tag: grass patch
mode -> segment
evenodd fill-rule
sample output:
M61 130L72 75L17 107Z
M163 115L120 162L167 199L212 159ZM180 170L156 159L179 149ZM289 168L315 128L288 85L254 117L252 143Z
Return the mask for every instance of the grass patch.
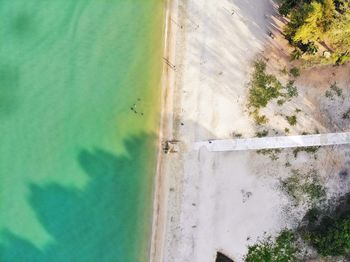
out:
M298 95L298 91L296 86L294 86L294 81L289 81L285 87L284 88L286 92L284 95L286 97L290 99L294 97L297 97Z
M324 186L320 182L317 173L314 169L306 174L301 173L299 170L292 170L292 175L283 181L282 182L282 187L288 195L292 197L298 204L302 202L308 202L312 204L315 204L325 199L326 193Z
M331 90L339 97L341 97L343 95L342 90L342 89L337 86L336 82L335 81L330 87Z
M304 152L314 154L314 158L317 159L317 155L316 154L320 147L321 146L312 146L308 147L298 147L294 149L293 150L293 154L296 159L297 157L300 152Z
M266 116L260 114L260 109L266 107L271 100L278 99L277 103L280 107L287 101L294 97L298 96L298 90L294 85L294 81L289 81L284 87L281 83L275 76L266 72L266 64L263 60L258 60L254 62L254 70L251 77L249 93L248 98L248 107L250 110L250 114L254 120L257 125L261 125L266 124L268 120Z
M334 97L332 92L330 90L326 90L325 95L325 97L332 99L334 98L332 97Z
M270 159L274 161L279 159L279 153L281 153L281 149L260 149L262 150L257 150L257 153L260 154L270 157Z
M263 131L256 132L256 136L259 137L266 137L268 134L269 133L268 130L261 130Z
M257 125L263 125L267 123L268 123L268 118L264 115L260 115L259 110L257 109L252 112L251 111L251 115L252 115L254 120Z
M343 97L343 93L342 89L337 86L336 82L335 82L330 86L329 90L326 90L325 95L326 97L331 99L332 101L336 95L338 97L345 98Z
M297 119L296 115L291 115L293 116L286 116L286 119L291 126L295 126L297 123Z

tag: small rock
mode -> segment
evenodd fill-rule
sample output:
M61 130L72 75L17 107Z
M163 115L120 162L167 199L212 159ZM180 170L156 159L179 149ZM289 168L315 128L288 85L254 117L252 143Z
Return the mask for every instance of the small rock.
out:
M329 51L325 51L324 50L323 55L325 58L330 58L331 57L331 53Z

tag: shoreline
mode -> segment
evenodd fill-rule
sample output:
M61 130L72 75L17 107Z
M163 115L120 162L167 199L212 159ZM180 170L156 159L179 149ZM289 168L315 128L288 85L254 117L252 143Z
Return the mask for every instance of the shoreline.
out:
M149 257L149 261L162 261L162 256L165 232L167 203L166 190L165 172L162 172L167 164L167 160L164 156L162 142L171 136L172 132L173 120L172 118L174 83L175 74L170 61L174 61L175 57L175 49L176 29L171 22L172 17L177 13L177 0L166 0L165 7L165 15L164 34L163 61L161 81L161 106L158 143L156 170L154 181L153 203L152 214L151 239Z

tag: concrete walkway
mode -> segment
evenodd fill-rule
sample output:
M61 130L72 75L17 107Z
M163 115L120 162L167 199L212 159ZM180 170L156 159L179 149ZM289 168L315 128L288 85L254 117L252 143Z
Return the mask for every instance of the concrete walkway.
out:
M257 138L235 139L212 140L195 142L194 147L195 150L199 150L200 148L205 147L209 151L215 152L224 151L254 150L265 149L288 148L302 147L317 146L324 146L346 144L350 144L350 132L344 132L342 133L332 133L322 134L308 135L290 136L268 137Z

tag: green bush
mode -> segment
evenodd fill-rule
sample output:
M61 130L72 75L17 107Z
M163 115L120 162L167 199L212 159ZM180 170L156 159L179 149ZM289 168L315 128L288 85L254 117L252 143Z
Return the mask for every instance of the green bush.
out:
M337 219L333 219L328 217L323 219L321 223L315 228L310 232L303 232L302 237L303 235L304 240L313 246L321 256L335 256L348 255L350 250L350 219L349 217Z
M292 67L290 70L290 74L294 77L296 77L300 76L300 70L297 68L296 67Z
M271 237L252 246L248 246L248 252L244 259L247 262L292 262L297 261L296 257L298 250L295 245L293 232L289 230L283 230L273 243Z
M287 101L283 99L278 99L277 102L278 105L281 106Z
M289 81L286 86L285 88L287 92L287 96L290 98L299 96L298 95L298 91L296 86L294 86L294 81Z
M275 76L266 73L266 63L261 60L257 60L254 65L254 70L251 81L250 85L249 96L249 105L257 109L265 107L268 103L270 101L275 98L279 97L282 86Z
M256 136L259 137L266 137L268 134L268 130L264 130L262 131L256 132Z

